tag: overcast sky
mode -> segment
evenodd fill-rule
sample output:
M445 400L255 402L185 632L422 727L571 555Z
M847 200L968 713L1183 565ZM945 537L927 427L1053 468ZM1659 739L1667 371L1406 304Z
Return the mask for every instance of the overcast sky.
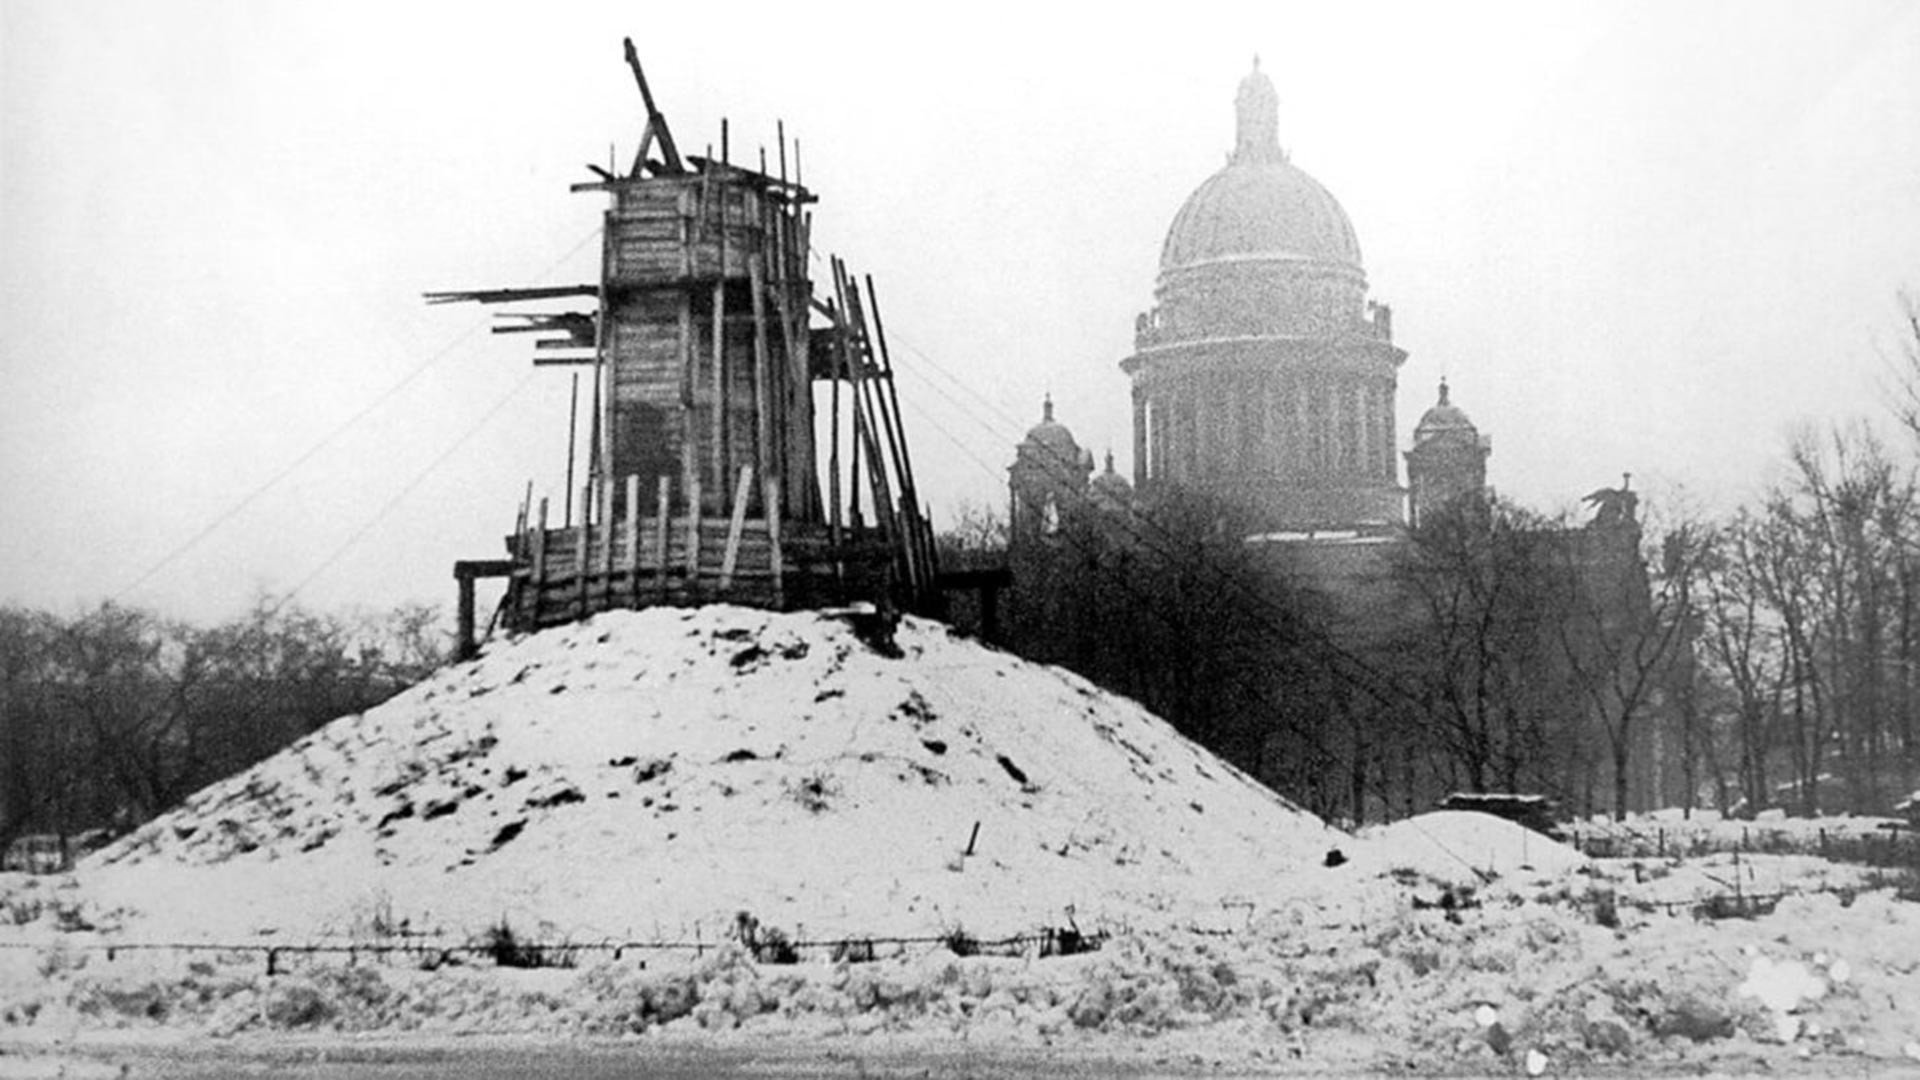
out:
M1280 91L1282 144L1343 203L1359 235L1373 297L1395 307L1401 446L1442 375L1494 445L1489 477L1502 492L1551 510L1631 469L1639 487L1678 483L1728 506L1766 482L1793 421L1872 413L1899 342L1899 291L1920 289L1920 6L1910 2L1558 4L1165 4L1124 9L971 2L932 16L917 5L412 4L0 1L0 599L70 611L108 596L201 620L233 615L261 590L327 609L451 598L453 559L496 556L527 481L558 497L565 458L567 374L531 368L527 337L489 335L483 309L422 305L424 290L594 281L601 196L568 194L589 161L630 160L643 120L619 44L631 34L683 151L699 152L729 117L736 159L773 142L776 118L801 140L806 182L820 194L814 242L876 277L922 483L938 514L1004 498L1004 468L1048 391L1082 443L1129 466L1127 356L1135 314L1149 306L1160 243L1179 205L1232 148L1234 91L1256 52Z

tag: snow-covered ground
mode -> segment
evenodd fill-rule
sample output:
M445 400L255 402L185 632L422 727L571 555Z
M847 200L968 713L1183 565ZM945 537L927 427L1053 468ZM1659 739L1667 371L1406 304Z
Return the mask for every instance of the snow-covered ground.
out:
M1907 823L1899 818L1853 815L1793 817L1778 809L1764 810L1751 819L1726 817L1713 810L1673 808L1629 815L1624 821L1602 815L1567 826L1579 845L1625 853L1729 851L1818 853L1825 846L1898 843L1909 840L1902 828Z
M1006 1045L1147 1045L1248 1068L1562 1072L1592 1067L1823 1061L1920 1067L1920 911L1886 876L1801 854L1595 860L1492 816L1444 811L1348 836L1274 796L1135 706L1075 678L905 620L894 651L870 645L841 617L714 608L614 614L500 646L361 716L346 717L99 853L70 878L0 878L0 1050L114 1028L221 1035L298 1030L674 1037L956 1035ZM577 951L574 968L505 969L447 947L474 942L503 921L524 938L589 945L698 941L698 952L631 946ZM1109 934L1095 951L1055 956L1033 943L962 956L931 939L1000 938L1047 928ZM806 945L791 964L731 942L740 912L801 943L879 937L872 949ZM260 952L140 950L134 945L412 945L405 953L317 956L282 951L270 975Z
M713 940L745 909L764 923L813 936L925 934L961 926L976 934L1003 934L1076 920L1083 929L1216 916L1222 903L1264 894L1307 895L1351 875L1321 866L1344 837L1202 751L1149 713L1074 676L983 648L935 624L908 619L898 630L899 658L872 649L840 618L718 607L613 613L497 648L362 715L343 718L249 771L213 786L93 858L80 875L98 904L127 907L126 931L220 940L272 931L284 938L349 933L371 917L461 935L500 920L573 938Z

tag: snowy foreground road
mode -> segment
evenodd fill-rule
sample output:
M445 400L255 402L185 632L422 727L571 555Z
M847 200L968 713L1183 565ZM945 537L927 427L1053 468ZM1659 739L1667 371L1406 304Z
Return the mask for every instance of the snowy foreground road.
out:
M937 1044L917 1039L755 1044L747 1039L729 1047L660 1040L529 1042L523 1040L304 1038L102 1044L56 1049L0 1043L0 1080L32 1077L121 1078L128 1080L284 1077L294 1080L457 1080L647 1077L651 1080L843 1077L948 1080L1046 1076L1058 1080L1167 1077L1341 1077L1513 1075L1511 1070L1406 1071L1275 1060L1257 1065L1216 1060L1186 1041L1108 1048L1091 1045L1036 1047ZM1585 1068L1569 1075L1596 1077L1884 1077L1919 1074L1882 1063L1842 1064L1826 1058L1795 1062L1731 1053L1714 1060Z

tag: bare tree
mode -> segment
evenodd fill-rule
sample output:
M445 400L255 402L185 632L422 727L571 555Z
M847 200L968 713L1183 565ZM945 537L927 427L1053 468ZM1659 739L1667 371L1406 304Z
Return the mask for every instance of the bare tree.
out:
M1611 762L1612 811L1623 818L1632 804L1632 777L1636 750L1642 752L1661 698L1675 687L1675 674L1690 656L1691 634L1697 622L1696 587L1708 547L1705 527L1696 521L1679 522L1663 531L1654 552L1641 551L1642 530L1637 520L1596 520L1556 549L1562 566L1553 583L1562 591L1555 628L1564 661L1588 716L1605 741ZM1658 568L1651 576L1647 571L1649 561Z
M1471 791L1518 790L1547 780L1541 773L1561 686L1549 646L1555 591L1548 584L1555 567L1548 553L1558 531L1551 523L1509 502L1466 503L1432 516L1415 530L1395 572L1415 608L1404 632L1399 674L1412 688L1413 705L1429 738Z
M1771 805L1769 761L1773 754L1782 703L1791 680L1782 620L1768 604L1765 522L1746 509L1717 530L1701 567L1701 653L1714 677L1730 691L1733 738L1736 746L1738 786L1749 814Z

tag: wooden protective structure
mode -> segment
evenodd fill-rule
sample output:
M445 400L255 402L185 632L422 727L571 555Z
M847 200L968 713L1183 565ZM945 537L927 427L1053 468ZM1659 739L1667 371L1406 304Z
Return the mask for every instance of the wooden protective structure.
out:
M831 294L816 298L809 271L812 194L801 184L798 142L789 179L787 138L779 131L778 172L732 164L723 120L720 157L680 156L629 40L626 54L645 103L648 122L632 166L624 175L589 165L599 178L571 189L609 193L598 284L428 294L429 302L473 301L497 305L592 296L593 312L504 312L496 333L536 333L536 363L591 367L592 405L586 482L557 515L548 499L522 501L504 566L470 559L455 569L463 581L503 569L509 582L502 615L508 629L529 631L611 608L720 601L783 609L870 600L895 609L925 611L939 606L933 537L917 494L891 366L870 277L864 291L838 259L829 259Z

